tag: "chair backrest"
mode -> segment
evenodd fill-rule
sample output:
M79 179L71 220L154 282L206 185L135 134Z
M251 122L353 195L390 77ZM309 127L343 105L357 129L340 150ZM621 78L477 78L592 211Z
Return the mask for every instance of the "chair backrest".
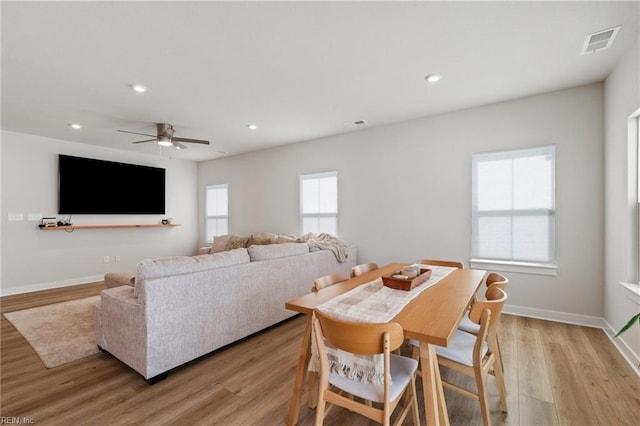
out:
M481 324L482 313L486 310L490 310L490 320L489 327L493 327L499 320L502 310L507 298L506 292L497 286L490 286L485 293L487 300L474 302L471 307L469 317L474 323Z
M485 282L486 284L487 290L494 286L500 288L504 291L506 291L506 287L509 281L506 277L498 273L492 272L487 277Z
M325 412L325 403L332 403L365 416L385 425L389 425L391 415L400 400L400 396L405 393L410 383L412 387L412 402L407 404L398 418L398 424L403 421L409 410L413 407L413 416L415 425L419 423L413 376L415 370L411 371L410 382L405 383L404 390L392 401L392 389L391 352L400 347L404 341L404 335L402 327L397 323L359 323L349 322L330 317L316 310L313 325L313 335L317 348L320 361L319 378L320 384L315 424L322 424ZM370 401L358 401L342 396L342 390L347 390L350 394L352 390L342 389L337 385L339 392L329 389L329 363L327 349L329 345L334 348L356 355L375 356L382 356L384 366L383 397L376 401L382 403L382 408L372 406ZM378 384L359 383L360 385L368 387L373 386L377 388Z
M363 323L349 322L328 316L316 309L315 314L320 326L322 334L329 343L334 347L350 353L361 355L371 355L380 354L393 351L401 346L404 341L404 335L402 327L397 323L393 322L385 323ZM385 349L385 339L387 347Z
M312 289L313 292L316 292L324 288L329 286L340 282L345 281L350 278L346 274L342 273L335 273L320 277L315 279Z
M354 266L351 271L351 277L356 277L373 270L378 269L378 265L376 263L370 262L372 263L366 263Z
M417 262L420 264L427 264L436 266L440 266L453 267L462 269L464 268L464 264L462 262L458 261L441 260L429 259L422 259Z

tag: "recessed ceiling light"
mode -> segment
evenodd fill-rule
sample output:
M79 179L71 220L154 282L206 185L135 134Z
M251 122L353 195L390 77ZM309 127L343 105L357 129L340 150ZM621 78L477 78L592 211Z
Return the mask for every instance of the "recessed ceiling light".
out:
M82 128L82 125L77 123L69 123L68 125L72 128L77 130Z
M259 127L257 125L253 124L248 124L247 127L251 130L255 130Z
M143 93L147 91L147 87L143 85L139 84L132 84L131 87L135 92L139 93Z
M430 74L425 77L425 80L430 83L434 83L440 80L441 79L441 75L437 74Z

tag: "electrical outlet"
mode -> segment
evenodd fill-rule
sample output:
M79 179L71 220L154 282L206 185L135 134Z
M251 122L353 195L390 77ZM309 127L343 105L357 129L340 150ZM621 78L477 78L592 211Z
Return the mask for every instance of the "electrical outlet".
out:
M115 255L117 256L114 256L114 262L116 262L116 263L121 261L121 257L119 255Z
M23 213L10 213L12 212L8 213L8 221L20 221L24 220L24 216Z
M103 263L107 264L110 263L110 257L108 256L104 256L103 259Z
M27 220L30 221L41 221L42 219L42 214L40 213L28 213Z

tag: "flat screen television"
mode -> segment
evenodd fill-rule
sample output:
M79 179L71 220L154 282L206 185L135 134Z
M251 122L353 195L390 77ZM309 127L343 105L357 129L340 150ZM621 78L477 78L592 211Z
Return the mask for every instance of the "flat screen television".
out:
M59 161L58 214L165 214L165 169L161 168L71 156L59 154Z

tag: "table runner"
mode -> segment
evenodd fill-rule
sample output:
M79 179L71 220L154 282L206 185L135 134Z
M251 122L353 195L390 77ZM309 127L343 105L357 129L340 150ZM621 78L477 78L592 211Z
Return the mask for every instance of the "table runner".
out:
M401 312L403 308L423 291L430 287L452 272L457 268L428 265L432 272L431 277L424 283L409 291L392 289L384 286L381 277L361 285L318 306L317 309L332 317L347 321L358 322L383 323L388 322ZM335 349L325 345L327 349L327 355L331 371L354 380L359 380L365 383L383 383L384 377L383 355L361 356ZM309 368L312 371L319 371L319 360L315 343L315 339L312 339L312 357Z

